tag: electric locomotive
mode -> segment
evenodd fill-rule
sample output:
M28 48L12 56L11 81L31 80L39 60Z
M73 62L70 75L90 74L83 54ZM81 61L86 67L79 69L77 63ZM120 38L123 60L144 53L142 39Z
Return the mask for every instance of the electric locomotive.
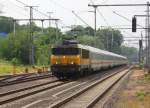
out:
M64 41L61 45L57 45L52 48L52 52L50 60L51 62L51 68L52 74L59 78L72 77L78 77L86 75L103 68L108 68L127 64L127 58L123 56L106 51L100 49L85 45L79 44L75 41Z

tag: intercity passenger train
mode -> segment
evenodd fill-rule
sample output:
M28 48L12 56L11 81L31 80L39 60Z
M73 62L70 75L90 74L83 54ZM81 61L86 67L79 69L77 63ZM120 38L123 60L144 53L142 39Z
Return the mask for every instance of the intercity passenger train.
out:
M51 68L52 74L59 78L78 77L80 77L102 69L107 68L118 66L125 65L128 63L127 58L123 56L111 52L105 51L100 49L85 45L79 44L75 41L64 41L63 44L55 46L52 49L52 53L50 59L51 64Z

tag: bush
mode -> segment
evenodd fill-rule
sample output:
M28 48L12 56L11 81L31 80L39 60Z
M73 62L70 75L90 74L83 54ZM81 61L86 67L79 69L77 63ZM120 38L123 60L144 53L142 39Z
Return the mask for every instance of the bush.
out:
M142 63L139 64L139 69L143 69L144 68L144 64Z
M143 101L145 96L146 96L146 93L143 91L139 91L141 92L137 92L136 95L140 101Z
M150 74L146 74L145 76L145 80L148 81L150 81Z
M17 66L15 65L19 64L19 60L17 58L13 58L11 61L12 65Z

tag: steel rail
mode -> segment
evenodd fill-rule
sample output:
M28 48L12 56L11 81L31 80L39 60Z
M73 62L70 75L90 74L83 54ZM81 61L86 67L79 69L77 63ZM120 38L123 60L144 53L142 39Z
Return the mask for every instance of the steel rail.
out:
M22 79L23 80L20 79L9 82L8 80L8 82L4 82L0 83L0 87L12 85L22 83L31 81L38 80L46 78L53 77L53 76L49 74L50 75L42 75L28 78Z
M19 74L13 75L8 75L0 76L1 80L0 78L0 82L4 81L8 79L17 77L22 76L29 74L29 75L36 74L34 73L27 73L23 74Z
M19 92L24 91L35 88L46 85L56 82L60 81L59 80L55 80L53 81L49 81L45 83L34 85L32 86L19 89L10 91L4 93L0 93L0 97L12 94Z
M7 98L8 95L9 97L9 93L7 96L6 94L6 100L5 98L0 100L3 100L1 101L0 101L0 105L1 105L12 102L17 100L22 99L26 97L31 96L38 93L48 90L52 89L59 86L63 85L70 82L66 81L67 82L57 82L57 81L53 83L50 83L55 85L51 85L47 87L43 87L37 90L34 90L35 89L33 88L32 88L29 90L34 89L32 90L34 91L29 92L31 91L28 92L28 90L26 90L28 93L24 93L24 91L20 91L20 94L18 91L18 96L13 96L15 97L11 96L12 95L14 94L10 94L10 97L11 98ZM37 89L37 87L35 88L36 89ZM43 84L42 86L44 86ZM55 83L57 84L54 84Z
M114 72L116 73L113 73L105 77L94 83L89 86L88 86L83 89L82 89L75 93L66 98L63 99L57 102L52 104L52 105L49 106L49 108L57 108L63 105L68 102L74 98L75 98L87 91L99 84L105 81L109 78L114 76L114 75L118 74L118 72ZM121 70L121 72L122 72L122 71ZM90 107L89 106L89 108L90 108Z
M127 75L129 71L128 71L125 73L119 78L110 86L101 94L96 97L94 97L96 98L92 100L86 107L87 108L91 108L105 95L106 95L109 90L118 82L126 75Z

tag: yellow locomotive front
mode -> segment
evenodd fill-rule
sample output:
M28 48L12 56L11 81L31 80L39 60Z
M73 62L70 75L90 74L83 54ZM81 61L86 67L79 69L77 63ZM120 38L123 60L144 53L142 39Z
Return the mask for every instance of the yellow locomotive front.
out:
M71 76L75 73L79 71L80 71L81 55L80 56L81 51L80 48L76 47L74 47L70 46L72 47L65 45L61 46L52 48L52 54L50 59L51 63L51 70L53 74L54 75L60 78L61 77Z

